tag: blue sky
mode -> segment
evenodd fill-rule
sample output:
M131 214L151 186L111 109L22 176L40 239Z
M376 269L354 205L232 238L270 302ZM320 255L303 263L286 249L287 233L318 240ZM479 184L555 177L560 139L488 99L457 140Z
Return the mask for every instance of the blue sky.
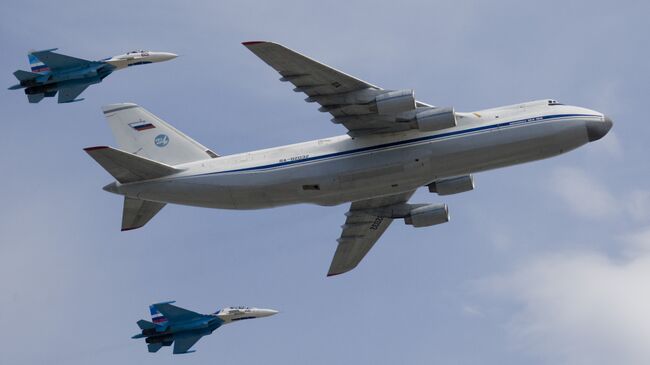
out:
M647 339L650 335L650 286L650 198L647 137L650 131L645 112L649 84L647 2L402 1L398 3L288 1L146 2L3 2L0 17L1 62L6 87L15 83L11 72L28 68L26 50L59 47L62 53L95 60L134 49L169 51L182 55L173 61L119 72L84 92L84 102L58 106L49 99L31 106L20 92L5 90L0 98L4 131L0 135L0 202L0 363L188 363L357 363L642 364L650 362ZM417 230L396 221L356 271L338 277L325 278L347 206L323 207L304 205L244 212L168 206L142 230L119 232L122 199L100 189L112 179L81 148L114 143L99 106L117 102L136 102L222 155L346 133L278 79L276 73L239 44L247 40L273 40L386 89L414 88L419 100L467 111L549 97L609 114L616 126L604 139L557 158L476 175L477 190L445 198L419 191L412 201L449 203L452 219L448 224ZM148 355L144 343L128 338L138 331L134 321L148 317L147 304L172 299L182 306L206 313L227 305L251 305L281 310L275 317L224 327L199 343L195 354L175 357L167 350Z

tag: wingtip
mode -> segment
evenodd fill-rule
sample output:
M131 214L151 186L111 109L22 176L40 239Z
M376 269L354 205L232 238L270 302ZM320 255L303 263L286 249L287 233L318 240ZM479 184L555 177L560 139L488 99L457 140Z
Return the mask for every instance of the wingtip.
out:
M107 149L110 147L106 146L94 146L92 147L87 147L83 149L86 152L94 151L95 150Z
M330 277L340 275L346 272L329 272L327 275L327 277Z
M243 44L241 45L247 46L259 44L268 43L267 41L246 41L241 43Z
M134 227L122 228L121 229L122 232L134 230L143 227L141 226L136 226L138 227Z

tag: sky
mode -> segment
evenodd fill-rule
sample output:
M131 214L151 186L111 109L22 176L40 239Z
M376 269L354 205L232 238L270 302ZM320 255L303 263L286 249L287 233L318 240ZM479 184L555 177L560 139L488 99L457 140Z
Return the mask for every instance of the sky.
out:
M402 1L398 2L248 1L110 1L4 1L0 7L0 65L7 88L15 83L12 71L28 68L26 51L58 47L61 53L96 60L138 48L179 53L176 60L116 72L84 93L84 102L60 105L49 98L33 106L20 91L1 90L0 166L0 363L137 364L273 363L418 364L650 364L650 285L650 195L647 138L650 128L645 111L650 83L647 16L650 6L645 1ZM142 229L120 233L122 198L100 190L112 178L81 150L86 146L115 144L99 107L116 102L136 102L221 155L343 134L345 130L279 80L276 73L239 43L250 40L273 40L386 89L414 89L419 101L469 111L547 98L604 112L614 120L614 128L604 139L552 159L477 174L475 191L443 198L421 189L411 200L415 203L448 203L453 218L445 225L416 229L396 221L357 269L343 276L325 277L348 205L329 207L302 205L255 211L227 211L169 205ZM224 327L199 342L193 355L172 356L168 347L149 355L143 342L130 339L138 330L135 321L148 317L148 304L173 299L182 307L206 313L225 306L244 305L279 309L279 315Z

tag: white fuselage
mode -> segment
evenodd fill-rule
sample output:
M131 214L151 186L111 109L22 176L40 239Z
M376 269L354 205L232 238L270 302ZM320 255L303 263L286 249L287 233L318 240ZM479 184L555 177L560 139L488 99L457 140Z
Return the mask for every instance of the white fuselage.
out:
M147 51L141 50L143 51L134 51L102 60L104 62L114 66L116 70L122 69L131 66L167 61L177 57L177 55L169 52L161 52Z
M603 114L585 108L563 105L550 105L546 100L468 113L457 113L458 125L453 128L426 133L415 130L399 133L352 138L346 135L194 162L176 166L184 171L177 174L154 180L106 187L109 191L140 199L169 203L225 209L254 209L301 203L332 205L410 191L440 179L463 175L551 157L576 148L590 141L589 126L605 123Z

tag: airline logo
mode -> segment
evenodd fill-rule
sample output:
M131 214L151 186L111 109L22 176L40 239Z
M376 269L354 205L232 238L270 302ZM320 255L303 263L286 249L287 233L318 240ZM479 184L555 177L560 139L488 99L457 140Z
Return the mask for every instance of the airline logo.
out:
M156 127L151 123L143 120L139 120L139 121L131 123L129 123L129 126L134 129L138 131L142 131L150 129L154 129Z
M155 145L159 147L165 147L169 142L169 138L168 136L164 134L159 134L161 135L156 136L154 140Z

